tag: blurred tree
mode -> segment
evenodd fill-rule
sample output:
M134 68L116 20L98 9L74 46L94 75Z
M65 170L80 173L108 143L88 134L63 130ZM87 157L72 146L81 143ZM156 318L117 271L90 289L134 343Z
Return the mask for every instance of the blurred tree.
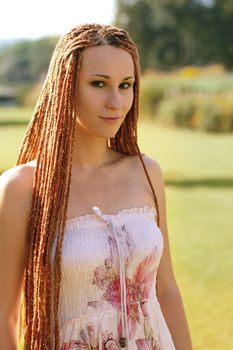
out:
M0 53L0 80L1 84L9 85L26 84L32 84L36 82L42 78L47 72L52 53L54 49L58 39L57 37L48 37L33 41L29 40L21 41L17 43L3 48Z
M148 68L172 69L183 65L196 64L222 63L228 68L233 67L233 38L232 34L233 12L233 0L130 0L116 0L117 10L114 24L127 29L137 44L140 52L142 69Z
M233 8L233 0L215 0L215 6L212 8L215 12L215 32L218 44L218 51L220 55L220 60L224 63L227 68L232 68L233 66ZM215 38L211 39L215 41Z

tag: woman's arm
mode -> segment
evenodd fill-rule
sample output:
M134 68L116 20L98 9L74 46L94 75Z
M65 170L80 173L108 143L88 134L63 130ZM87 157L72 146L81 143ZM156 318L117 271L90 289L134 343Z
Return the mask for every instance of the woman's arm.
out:
M180 292L175 279L172 264L169 246L169 243L166 214L166 206L164 184L162 172L157 162L147 157L146 156L145 162L157 197L160 217L160 227L164 240L164 248L157 275L157 294L164 317L169 328L175 345L176 350L191 350L192 348L191 339Z
M25 244L27 223L29 212L31 195L29 189L31 176L29 174L30 170L25 166L19 166L11 169L2 174L0 178L0 350L17 350L17 336L19 315L22 292L22 284L25 259Z
M17 342L17 335L16 326L9 323L4 319L3 318L0 322L0 346L2 350L16 350L18 349Z

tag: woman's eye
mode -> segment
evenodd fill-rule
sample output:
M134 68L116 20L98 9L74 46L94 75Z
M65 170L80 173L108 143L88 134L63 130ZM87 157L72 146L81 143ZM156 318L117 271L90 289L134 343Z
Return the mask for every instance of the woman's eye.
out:
M121 85L120 83L120 88L125 89L127 89L131 87L133 85L129 83L122 83Z
M91 84L92 86L101 88L102 87L106 84L102 81L92 81Z

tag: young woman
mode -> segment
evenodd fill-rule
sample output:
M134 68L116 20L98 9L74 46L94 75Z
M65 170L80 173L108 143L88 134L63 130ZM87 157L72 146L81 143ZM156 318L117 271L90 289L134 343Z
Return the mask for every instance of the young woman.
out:
M90 24L79 26L61 38L56 46L45 82L32 119L27 130L16 166L2 174L0 183L0 350L17 350L17 328L22 292L23 296L20 327L24 336L24 349L31 350L105 349L154 350L192 350L191 342L181 298L173 273L168 241L163 180L161 170L157 162L141 153L137 144L137 127L140 69L137 48L126 31L110 26Z

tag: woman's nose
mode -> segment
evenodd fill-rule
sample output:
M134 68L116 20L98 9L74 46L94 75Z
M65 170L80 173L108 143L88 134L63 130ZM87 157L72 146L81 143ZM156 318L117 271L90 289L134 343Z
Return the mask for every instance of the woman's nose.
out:
M119 110L121 109L122 105L122 99L120 94L119 91L114 90L109 93L106 103L106 107L110 109Z

